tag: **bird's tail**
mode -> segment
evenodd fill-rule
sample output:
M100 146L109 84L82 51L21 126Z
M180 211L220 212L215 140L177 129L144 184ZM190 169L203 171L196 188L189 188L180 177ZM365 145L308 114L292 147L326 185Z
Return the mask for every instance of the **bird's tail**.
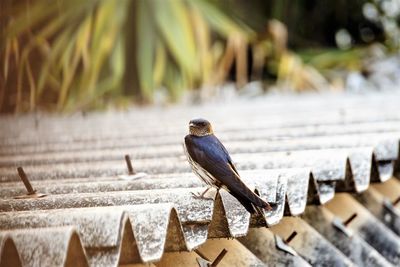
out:
M269 203L260 198L260 197L246 186L241 179L235 167L230 163L230 167L232 172L236 177L230 179L231 183L229 188L229 192L246 208L246 210L253 214L253 213L257 213L264 214L263 210L266 211L273 210ZM234 181L234 183L231 182Z
M254 206L255 212L256 213L263 215L265 214L265 211L271 211L272 209L271 205L267 202L266 201L267 205L268 206L261 208L257 206Z
M272 210L272 209L271 205L267 202L263 200L257 195L249 189L247 188L246 192L240 192L240 194L231 191L230 193L245 207L247 211L253 214L256 213L262 214L266 211L268 211Z

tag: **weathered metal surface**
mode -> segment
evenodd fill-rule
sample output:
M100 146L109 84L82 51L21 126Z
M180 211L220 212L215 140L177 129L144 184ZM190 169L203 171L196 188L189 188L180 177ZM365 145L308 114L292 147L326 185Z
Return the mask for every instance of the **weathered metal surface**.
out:
M389 200L388 199L384 199L383 204L384 208L382 214L383 221L388 228L389 228L399 236L400 236L400 213L399 209L395 207L393 203Z
M188 266L199 267L205 265L198 265L200 257L207 260L202 261L212 262L216 263L218 257L221 257L221 253L227 252L217 266L221 267L238 266L247 266L262 267L269 266L263 262L244 246L241 243L234 239L208 239L207 242L197 249L196 252L184 253L179 252L171 253L165 253L161 261L155 264L160 267L179 266Z
M301 217L344 254L355 264L358 266L393 266L373 248L361 238L357 235L347 235L345 231L344 232L334 227L333 223L334 217L329 211L322 207L313 206L308 208Z
M52 160L69 159L73 159L73 151L79 151L83 159L88 150L98 157L101 155L92 152L100 150L120 151L128 147L133 150L138 147L147 146L155 147L162 145L169 145L176 144L181 139L184 132L164 136L154 135L154 131L149 132L147 136L137 136L138 131L130 129L122 132L114 131L105 134L103 130L95 134L82 132L77 136L72 137L69 135L50 135L45 138L34 136L30 139L26 138L13 140L12 142L2 144L0 151L0 155L10 155L14 154L14 158L22 162L26 159L26 155L34 153L35 159L39 161L46 161L46 153L48 153L48 161L52 155ZM348 135L355 134L400 132L400 121L366 122L351 124L325 125L307 125L294 127L276 128L271 128L267 121L263 121L252 127L244 129L237 124L235 129L219 125L218 136L224 141L240 141L257 140L261 139L270 141L291 139L312 136ZM0 161L2 165L9 161L7 157L0 156Z
M50 194L85 193L139 190L153 189L178 188L200 187L204 185L193 173L184 173L180 174L159 175L149 175L133 181L128 181L122 180L117 177L110 177L90 179L79 179L63 180L62 186L55 185L53 180L42 181L38 183L37 188L49 190ZM257 170L241 171L242 179L250 186L254 187L271 202L275 202L275 196L277 191L276 187L279 175L291 176L294 175L306 175L306 169L275 169L273 170ZM6 186L0 191L3 197L11 197L21 191L14 189L19 183L4 183ZM78 182L79 186L73 184Z
M301 214L304 210L307 202L311 203L324 203L333 197L334 191L334 186L326 185L333 190L327 192L324 190L325 184L318 185L308 169L278 169L274 170L252 171L245 171L241 172L245 182L255 187L267 199L271 202L276 202L276 183L278 175L283 175L287 176L288 183L286 195L288 208L285 213L295 215ZM150 175L145 178L133 181L127 181L115 180L116 177L88 179L83 180L79 179L65 180L56 184L51 180L38 183L37 189L50 195L67 194L124 191L135 190L177 188L193 188L202 186L200 180L192 174L172 175ZM0 189L0 196L3 198L12 198L13 196L21 194L24 190L19 183L7 183L7 186ZM270 182L261 184L263 177L269 177ZM309 187L308 183L309 179L313 186Z
M291 247L280 237L274 234L275 244L276 249L283 251L290 254L294 256L298 256L297 252ZM296 234L297 236L297 233Z
M191 250L205 244L208 238L232 237L239 238L256 255L248 258L250 262L263 265L259 258L267 265L351 265L350 259L356 264L386 265L397 264L398 235L387 233L388 229L371 215L360 215L348 226L355 234L349 237L331 225L331 219L308 211L306 205L319 205L329 203L337 192L364 192L372 182L382 182L391 178L399 161L400 118L397 100L377 96L371 97L366 96L323 101L318 97L305 99L294 107L295 99L280 102L267 100L246 104L185 108L134 110L125 113L117 112L68 116L30 115L19 117L0 117L2 128L0 135L0 229L1 266L6 244L16 243L14 253L21 255L23 266L30 266L24 259L31 254L33 245L48 239L38 249L45 248L53 230L65 238L63 244L55 240L49 253L55 253L57 246L67 254L66 243L81 239L83 248L78 249L91 266L115 266L122 264L159 261L165 252ZM187 121L200 115L211 120L215 131L231 153L245 183L273 205L273 210L262 215L250 215L235 198L225 191L210 191L211 200L193 198L191 193L204 191L204 185L191 173L180 144L187 131ZM23 167L34 189L48 195L42 199L11 199L26 192L15 171L18 166ZM363 203L378 218L395 231L397 209L389 205L379 206L380 213L375 212L376 203ZM286 237L295 229L299 235L287 244L299 255L295 256L278 249L272 233L264 227L256 231L254 227L273 226L272 230ZM149 174L131 181L120 178L128 173L124 157L128 152L131 157L134 170ZM300 215L305 212L311 216L308 222L324 235L319 234L301 219L281 219L286 215ZM28 232L30 247L19 247L20 233ZM54 254L57 265L61 256ZM345 201L343 208L350 205Z
M0 200L0 210L4 212L22 210L67 208L133 204L152 203L166 202L167 203L175 203L179 213L183 221L209 222L211 218L213 204L212 200L193 198L192 192L200 192L206 188L202 187L195 187L193 188L160 189L148 190L120 191L97 193L87 193L60 195L52 195L42 199L37 199L36 201L7 199ZM304 170L290 170L282 173L269 171L258 171L246 172L246 180L251 187L256 188L262 198L270 202L275 203L276 208L272 211L267 213L267 223L272 224L277 223L283 215L287 190L288 176L293 175L297 176L302 173L308 175ZM239 203L227 193L221 191L223 203L227 205L224 209L231 213L231 206L242 207ZM228 220L237 221L232 217L228 215ZM306 202L306 197L302 195L302 200ZM300 203L303 207L306 203ZM192 213L188 212L192 209ZM302 190L303 194L306 191Z
M0 266L2 267L6 267L10 266L20 267L22 266L20 258L20 256L13 240L8 233L0 232Z
M325 198L322 192L309 190L308 183L309 179L319 187L323 188L323 185L318 185L312 177L308 169L275 169L273 170L247 171L241 172L244 181L250 186L256 189L263 198L279 206L279 210L274 211L275 214L280 214L284 205L284 196L277 202L278 191L287 197L288 212L293 215L297 215L303 212L307 202L307 197L311 198ZM150 175L140 179L132 181L113 180L113 177L108 178L95 182L91 180L79 180L79 183L74 183L74 180L62 183L55 184L51 181L47 181L41 182L37 188L51 195L85 193L129 191L156 189L191 188L201 187L202 185L199 179L192 174L178 174L174 175ZM19 195L23 188L15 189L19 185L15 183L10 183L5 187L0 189L0 195L4 198L11 198L15 195ZM278 184L287 183L286 187L281 189Z
M86 259L85 253L80 243L79 237L76 233L73 227L61 227L59 228L42 228L33 230L29 229L7 231L0 233L0 235L8 235L14 242L20 256L22 266L74 266L88 266Z
M151 205L148 204L144 205L124 206L72 209L63 209L43 211L11 212L0 213L0 230L6 230L22 228L38 228L68 226L75 226L81 238L83 246L89 251L103 251L98 255L89 255L90 262L108 262L112 265L118 264L118 259L122 260L126 263L145 261L152 261L160 259L164 250L171 251L187 250L191 244L185 243L182 228L176 213L171 204L163 204ZM174 235L174 243L167 239L167 235ZM126 251L137 252L127 256ZM124 242L124 239L132 240L133 242ZM68 214L67 218L64 214Z
M352 262L343 254L314 229L302 220L299 218L288 217L283 219L281 223L271 228L272 231L282 237L287 236L294 231L296 231L297 235L289 244L296 252L310 264L314 266L319 264L329 266L353 266Z
M288 176L288 183L286 197L287 195L288 213L294 216L298 215L304 212L307 202L308 195L313 195L311 196L317 195L319 199L321 196L319 192L315 192L311 191L309 187L309 183L316 183L316 182L309 169L303 169L302 171L298 171L293 173L293 174ZM292 172L297 169L292 169L291 168Z
M389 179L394 175L396 175L394 170L394 166L395 162L393 160L389 160L387 161L383 161L378 163L378 168L380 180L381 181L383 182L388 180Z
M199 209L203 211L208 206L212 207L207 200L196 200L204 203L205 207L196 209L191 216L188 211L197 205L193 201L179 200L177 196L182 196L182 188L173 194L168 190L150 190L112 192L101 194L77 194L73 191L69 194L51 195L34 203L29 201L5 199L0 204L2 211L0 218L0 225L6 229L10 227L43 227L67 225L75 225L81 235L83 244L89 252L99 248L103 251L101 255L89 253L89 262L115 262L121 250L115 240L121 240L121 232L120 225L125 225L123 211L130 210L133 215L128 218L138 218L146 213L160 215L160 209L151 208L151 205L134 212L139 206L104 208L85 208L65 210L59 208L70 208L86 206L133 204L153 202L175 202L177 207L181 206L181 216L185 212L186 216L181 220L186 243L176 242L176 232L173 239L175 246L170 249L174 250L191 249L205 242L208 236L224 237L229 236L236 237L245 235L250 225L250 216L232 196L224 191L220 192L221 207L226 223L226 229L216 233L215 229L207 230L211 220L211 210L204 216L198 213ZM244 172L246 179L252 188L256 188L261 197L275 203L274 209L266 214L265 224L271 225L279 222L283 215L286 198L288 207L299 206L297 213L301 213L306 204L308 190L307 185L310 175L307 169L290 169L286 170L272 170ZM147 261L156 260L160 258L164 250L162 245L155 246L148 237L142 242L136 240L141 261ZM144 257L140 246L147 244L154 248L151 253ZM144 232L148 235L152 233L149 229L159 229L151 225L150 215L146 216L148 231L136 231L140 233ZM205 189L195 187L184 190L190 199L192 192L200 192ZM4 212L14 210L31 210L33 209L51 209L47 211ZM134 236L140 236L135 234L135 228L137 224L131 220ZM157 217L153 221L158 225L161 220ZM165 234L164 241L158 241L158 245L168 240ZM166 225L160 226L167 234ZM159 179L156 185L164 187ZM68 220L64 220L64 214L69 214ZM126 184L131 184L139 181L130 182L120 181ZM84 185L79 192L88 189ZM172 180L166 179L165 184L170 183ZM306 181L303 185L297 183L300 181ZM116 248L104 251L107 247ZM184 206L186 201L190 207ZM157 230L156 234L164 231ZM179 222L175 227L180 227ZM259 225L253 222L253 226ZM102 233L98 230L107 231ZM218 213L214 208L214 213ZM98 239L99 234L102 238Z
M354 198L367 208L370 212L390 229L400 237L400 212L392 203L389 199L382 196L372 188L367 191L359 195L355 195Z
M356 234L382 255L389 262L396 266L400 264L400 238L375 217L366 209L354 199L350 196L346 194L338 194L333 201L327 204L328 209L342 217L348 216L349 212L358 214L356 218L348 227Z
M13 144L4 144L0 150L0 165L12 164L11 159L22 163L33 162L37 163L54 162L68 162L90 160L90 156L95 160L108 159L114 159L124 153L128 147L136 158L152 157L151 151L156 151L158 155L166 155L169 148L173 154L179 153L179 144L187 131L180 131L176 134L163 136L151 136L151 132L141 137L135 137L138 131L127 131L117 132L120 136L114 131L112 136L100 136L94 133L94 139L78 137L72 138L68 136L67 141L59 135L49 135L45 142L40 140L34 141L27 138ZM326 130L321 130L325 126L312 126L306 125L302 127L270 129L267 122L261 122L254 127L231 130L224 130L224 126L217 134L225 144L232 143L232 148L242 149L236 145L244 141L251 142L258 146L262 141L268 141L268 145L263 143L262 151L280 151L286 149L297 150L305 148L309 149L323 147L347 147L374 145L385 154L385 142L391 144L387 138L397 137L400 130L394 131L400 127L400 122L385 123L385 127L379 131L379 125L370 124L356 131L350 128L350 132L346 133L346 127L354 127L354 125L340 125L334 126L328 125ZM108 151L103 155L101 151ZM364 128L369 129L364 132Z
M21 165L32 164L88 162L97 161L117 160L123 157L128 151L133 159L143 159L165 157L179 156L183 155L182 144L184 133L180 136L176 136L171 144L161 144L157 146L150 145L146 145L137 140L131 140L131 143L122 140L120 144L110 144L108 148L104 147L97 148L93 145L84 143L79 145L75 144L81 150L75 152L63 151L63 147L53 147L54 153L42 153L25 151L25 147L17 147L18 151L18 155L8 155L0 156L0 166L11 166L17 163ZM398 156L398 147L400 132L394 133L370 134L361 134L329 136L316 136L297 139L269 140L272 138L249 138L241 140L223 141L231 153L257 153L279 151L290 151L341 148L347 148L367 146L373 147L378 161L396 160ZM65 144L67 149L71 149L74 145ZM0 150L7 154L6 148L2 147ZM142 144L137 147L132 146L134 144ZM101 144L108 143L105 141L101 142ZM86 145L87 149L82 151Z
M197 188L161 189L134 191L111 192L101 193L90 193L59 195L54 195L39 199L32 200L28 199L14 200L15 199L0 200L0 212L49 209L72 208L87 207L110 206L135 204L156 203L173 203L175 204L182 221L198 221L209 222L211 219L213 205L213 201L208 199L201 199L193 197L192 193L200 193L206 189L203 187Z
M246 246L254 254L264 262L270 266L311 266L304 259L299 256L295 256L283 251L276 249L274 234L270 231L266 229L260 228L252 228L249 232L247 236L237 239Z
M372 216L362 224L358 230L360 236L380 253L390 262L397 266L400 262L400 238L393 233L380 222Z
M369 181L371 174L371 164L376 164L372 158L371 148L359 148L350 150L346 149L318 150L287 152L255 153L233 155L233 160L236 162L239 169L266 169L289 168L299 168L310 167L315 178L319 181L325 181L344 180L348 175L347 179L352 179L356 190L361 191ZM89 165L85 163L75 163L51 165L44 165L26 166L25 169L31 180L55 179L62 178L80 177L109 176L117 175L126 173L126 167L123 161L118 161L94 162ZM148 173L189 172L190 168L183 156L181 157L173 157L167 158L138 160L134 161L135 168ZM15 169L11 167L0 167L0 179L3 181L10 181L17 180L15 173ZM351 171L346 173L346 167L350 168ZM374 181L380 179L371 177ZM347 166L349 163L355 166ZM379 176L379 170L376 174Z
M36 181L32 183L38 191L51 195L78 193L92 193L101 192L124 191L154 189L177 188L187 188L200 187L204 186L200 180L192 173L181 173L183 174L161 175L150 175L131 181L123 180L116 177L96 177L89 179L64 179L55 184L53 180ZM21 183L13 182L3 184L5 185L0 189L0 198L11 198L17 195L24 193L24 189Z
M13 122L14 127L5 129L2 135L19 136L34 136L36 134L21 130L28 128L40 130L45 132L63 133L70 136L75 132L80 132L78 128L71 127L71 121L80 126L83 132L97 131L99 125L114 125L112 122L120 124L122 129L129 129L131 125L144 124L149 128L149 131L154 130L154 125L163 126L163 127L180 122L181 118L191 117L200 114L204 116L211 117L231 124L236 124L236 119L240 118L245 119L251 114L253 119L260 118L266 118L265 114L269 114L268 118L269 124L277 124L280 128L289 122L294 125L311 124L312 122L329 123L334 121L341 122L353 122L362 119L366 121L374 121L378 119L398 117L395 111L397 107L396 104L388 105L388 101L382 101L381 106L384 102L385 109L382 109L375 100L362 102L353 101L348 105L341 105L345 100L344 96L336 99L340 99L334 105L328 101L320 101L324 98L317 97L312 101L307 101L301 100L293 101L293 106L281 100L276 102L285 103L288 105L278 105L266 99L257 103L252 102L251 108L247 105L243 103L236 103L233 105L208 105L205 107L177 109L149 109L142 111L138 109L134 109L129 113L115 113L89 115L85 117L78 115L68 117L32 115L23 117L17 122ZM13 120L12 117L3 118L2 122L9 122ZM320 109L317 111L324 111L315 116L315 108ZM230 116L225 116L225 111L232 114ZM158 120L152 120L154 116L158 117ZM83 123L89 120L92 124ZM61 127L57 129L55 122ZM277 110L273 108L279 108L282 110ZM365 100L365 96L361 99ZM38 124L36 128L34 124Z

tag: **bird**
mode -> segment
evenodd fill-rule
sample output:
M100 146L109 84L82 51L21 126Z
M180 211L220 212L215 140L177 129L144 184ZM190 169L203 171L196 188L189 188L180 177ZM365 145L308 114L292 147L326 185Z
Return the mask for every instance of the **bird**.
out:
M241 179L239 174L227 150L217 137L215 136L210 122L205 119L199 118L190 120L189 125L189 134L184 137L184 150L192 170L208 187L203 193L194 196L200 198L205 198L204 196L209 189L214 187L218 190L222 188L229 192L233 196L244 206L246 210L252 214L257 213L263 214L265 210L267 211L272 209L269 203L265 201L252 191L246 185Z

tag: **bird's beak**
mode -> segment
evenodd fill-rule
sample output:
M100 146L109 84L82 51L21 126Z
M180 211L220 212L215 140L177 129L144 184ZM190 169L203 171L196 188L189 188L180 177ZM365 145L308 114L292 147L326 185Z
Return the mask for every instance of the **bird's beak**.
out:
M195 124L193 123L189 123L189 127L195 127Z

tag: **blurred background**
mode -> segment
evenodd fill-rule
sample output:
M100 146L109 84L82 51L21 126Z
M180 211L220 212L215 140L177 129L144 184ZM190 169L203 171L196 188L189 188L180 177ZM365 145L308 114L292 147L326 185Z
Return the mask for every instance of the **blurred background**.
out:
M356 0L352 1L304 0L218 0L114 0L0 0L0 113L15 113L41 110L67 112L109 108L122 108L132 105L182 103L194 103L234 97L256 97L270 92L339 91L364 92L374 90L397 90L400 83L399 43L400 31L399 24L400 0Z

